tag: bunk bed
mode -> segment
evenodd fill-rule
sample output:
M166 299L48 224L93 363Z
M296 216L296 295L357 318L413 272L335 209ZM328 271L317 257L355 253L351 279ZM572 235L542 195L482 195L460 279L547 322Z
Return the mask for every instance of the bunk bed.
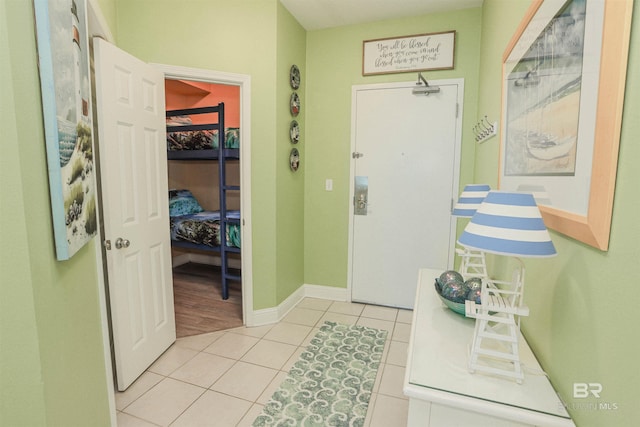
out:
M210 160L218 163L219 183L218 189L220 204L218 211L205 211L188 189L169 190L169 199L172 246L178 248L220 252L222 297L225 301L229 296L229 280L241 281L241 276L230 273L228 265L228 255L232 253L240 254L240 211L227 209L227 193L240 190L239 186L227 185L226 164L228 160L239 160L239 128L225 128L224 113L224 102L214 106L167 111L167 160ZM206 124L193 124L192 117L206 113L218 119Z

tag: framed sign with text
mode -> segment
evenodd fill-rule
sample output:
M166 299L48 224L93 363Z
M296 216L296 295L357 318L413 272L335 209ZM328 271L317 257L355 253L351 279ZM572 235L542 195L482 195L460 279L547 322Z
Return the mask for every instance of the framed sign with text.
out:
M364 76L369 75L399 73L419 71L454 69L455 31L414 35L399 37L367 40L363 41L363 65L362 72Z

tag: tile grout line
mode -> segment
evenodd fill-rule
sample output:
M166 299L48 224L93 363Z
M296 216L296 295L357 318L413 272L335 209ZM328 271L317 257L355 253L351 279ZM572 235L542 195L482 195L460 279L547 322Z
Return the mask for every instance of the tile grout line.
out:
M355 318L353 325L370 327L371 326L359 324L361 320L366 321L365 319L389 322L392 323L392 327L387 330L384 353L379 366L379 375L381 381L386 365L404 368L404 366L396 365L392 363L387 363L387 359L389 355L390 346L392 342L404 342L393 339L394 333L398 324L403 324L410 325L410 323L401 322L398 320L402 309L396 309L393 321L387 318L369 317L371 314L365 313L366 307L378 307L373 305L361 304L363 306L358 315L345 313L338 311L330 311L335 301L323 309L303 306L294 308L315 311L321 313L319 319L312 325L305 323L297 323L294 321L284 319L274 324L261 336L255 336L238 332L242 327L225 330L223 334L216 338L201 349L195 349L187 347L183 347L196 353L166 375L155 372L149 370L145 371L162 377L159 381L152 386L126 405L123 409L117 411L142 420L152 422L142 418L125 412L130 406L156 387L163 381L169 378L182 383L197 387L203 391L169 424L172 424L190 408L208 391L218 393L247 402L251 405L242 415L239 422L242 422L244 418L255 405L265 406L258 402L262 395L280 373L288 374L291 368L290 359L298 352L307 348L309 344L309 336L326 322L333 320L322 319L328 314L345 315ZM277 341L266 337L275 325L286 324L307 327L311 329L303 340L294 347L296 347L289 358L277 369L272 367L242 360L241 359L263 340L281 344L294 345L289 342ZM241 397L210 389L226 374L241 361L259 367L274 370L276 373L273 378L261 391L254 401L252 401ZM217 356L234 361L208 388L179 379L170 376L192 360L201 353ZM205 351L210 346L227 333L248 336L258 340L253 344L237 358L233 358ZM367 415L372 414L377 400L377 396L382 395L389 397L397 398L399 397L385 393L380 393L379 384L376 391L372 390L370 401L373 400L373 405L368 406ZM283 368L289 364L289 369L285 370ZM372 421L369 416L367 426Z

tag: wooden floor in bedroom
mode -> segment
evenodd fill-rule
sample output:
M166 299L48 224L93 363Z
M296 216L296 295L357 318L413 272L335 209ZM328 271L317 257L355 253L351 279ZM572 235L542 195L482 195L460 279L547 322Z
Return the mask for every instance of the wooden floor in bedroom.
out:
M242 307L241 282L229 281L229 297L226 301L222 299L221 290L221 276L220 267L209 265L193 263L188 263L173 268L174 301L176 324L176 334L178 338L238 327L243 325L242 318ZM239 273L235 270L234 275Z

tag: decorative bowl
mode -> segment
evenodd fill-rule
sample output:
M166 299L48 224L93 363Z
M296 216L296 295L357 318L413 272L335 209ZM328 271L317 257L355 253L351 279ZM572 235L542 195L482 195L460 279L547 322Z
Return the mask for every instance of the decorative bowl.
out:
M465 316L465 304L463 303L457 303L449 300L443 297L442 295L438 294L438 295L445 305L450 309L455 312L464 316Z
M457 313L465 316L465 303L458 303L447 299L447 298L443 297L439 288L437 280L434 285L437 294L442 301L448 308Z

